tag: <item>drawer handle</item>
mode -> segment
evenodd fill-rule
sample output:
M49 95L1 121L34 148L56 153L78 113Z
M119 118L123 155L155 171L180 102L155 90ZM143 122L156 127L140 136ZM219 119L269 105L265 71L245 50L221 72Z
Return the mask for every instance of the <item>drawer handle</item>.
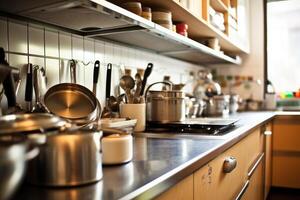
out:
M264 131L264 135L268 136L272 135L272 131Z
M264 157L264 153L261 153L256 161L252 166L252 167L248 173L248 177L250 178L253 174L260 163L261 162L262 162Z
M236 196L235 200L240 200L243 196L247 189L249 185L249 180L247 180L242 189L239 193L237 197Z
M235 169L237 164L237 162L235 158L231 156L229 157L228 157L224 160L223 167L223 172L225 173L229 173Z

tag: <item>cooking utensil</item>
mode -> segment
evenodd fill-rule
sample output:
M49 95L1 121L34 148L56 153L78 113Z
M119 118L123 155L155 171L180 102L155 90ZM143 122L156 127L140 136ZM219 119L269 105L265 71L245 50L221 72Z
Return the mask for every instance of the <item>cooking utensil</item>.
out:
M51 114L45 113L32 113L28 114L19 114L7 115L0 117L0 134L25 133L33 133L31 132L38 133L48 131L58 130L62 130L70 126L70 124L65 120L57 116Z
M1 102L3 90L6 97L7 99L8 109L5 113L13 113L22 111L16 101L16 94L17 94L20 83L19 74L19 69L11 67L8 63L5 58L5 52L3 48L0 48L0 84L4 83L3 84L3 87L0 96L0 102ZM18 77L19 80L17 82L17 87L15 90L14 80L14 76ZM0 116L2 112L0 107Z
M29 163L27 177L27 181L34 184L53 186L75 186L95 182L101 180L102 176L101 147L100 140L102 136L102 132L98 131L82 130L76 129L74 130L67 130L60 132L45 133L47 139L45 145L40 146L40 153L37 158L33 160Z
M11 70L7 75L3 82L3 85L4 93L7 99L7 103L8 107L7 113L16 112L22 111L21 110L21 109L18 105L16 101L16 96L13 77Z
M147 67L145 71L144 76L142 83L141 89L140 96L143 96L144 95L144 91L147 83L147 80L151 73L153 68L153 64L152 63L148 63Z
M39 74L38 76L39 70L39 66L35 66L33 72L33 84L35 95L36 102L34 108L33 106L32 112L37 113L41 112L42 113L47 112L45 113L50 113L50 112L42 102L41 103L40 96L41 96L40 93Z
M141 76L138 72L135 76L136 89L133 97L133 103L140 103L140 96L141 98L140 94L142 87L141 89L142 85L142 81Z
M21 182L25 172L27 161L34 158L39 152L37 147L29 149L28 143L24 137L20 137L14 136L13 137L7 136L0 136L0 181L0 199L3 200L9 199L16 190Z
M108 104L111 90L111 80L112 64L110 63L108 63L107 67L106 84L106 91L105 102L105 106L102 113L101 117L104 118L109 118L113 115L112 114L111 110Z
M119 82L121 88L125 91L126 97L128 103L133 103L133 97L131 91L134 88L135 84L134 80L131 76L125 75L121 77L120 82L120 84Z
M119 108L119 105L117 101L117 98L113 97L115 96L110 96L108 100L108 105L111 111L114 112L118 112Z
M44 96L47 90L47 81L46 72L43 66L42 68L41 66L39 75L40 77L40 88L39 86L40 90L40 95L43 96Z
M32 101L33 85L32 80L33 80L32 78L33 68L31 63L28 64L26 79L25 94L25 99L27 106L26 110L28 111L26 112L31 112L32 108Z
M160 83L170 85L170 83L168 82L157 82L152 84L150 84L145 93L146 97L147 121L151 122L164 123L182 121L186 120L185 119L185 93L181 91L170 90L156 91L150 91L148 90L154 85ZM148 96L148 91L149 91L149 95Z
M96 97L97 87L98 79L99 75L100 61L98 60L96 60L94 65L93 80L93 92Z
M231 113L236 113L239 107L239 95L235 94L231 94L230 96L229 111Z
M229 113L229 100L230 96L228 95L221 95L217 96L213 96L213 97L206 100L206 107L204 110L204 115L207 116L219 116L228 115Z
M59 116L70 120L75 123L79 125L83 125L91 122L97 119L101 110L97 99L91 91L85 87L75 83L76 79L76 65L75 61L71 61L70 67L71 73L71 77L72 83L64 83L58 84L50 88L46 93L44 97L44 103L48 110L53 113Z

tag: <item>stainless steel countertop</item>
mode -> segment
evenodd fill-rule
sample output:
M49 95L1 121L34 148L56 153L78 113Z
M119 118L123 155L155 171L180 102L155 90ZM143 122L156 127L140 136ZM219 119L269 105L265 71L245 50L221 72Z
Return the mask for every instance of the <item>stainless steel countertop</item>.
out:
M134 157L132 161L126 164L114 166L104 166L103 171L103 180L97 183L79 187L67 188L52 188L33 186L23 183L19 190L13 199L23 199L27 200L41 199L46 200L50 199L69 200L75 200L128 199L136 198L139 199L150 199L165 191L184 178L189 175L214 158L244 137L254 129L272 119L276 114L276 112L247 112L230 116L241 119L236 123L237 127L225 136L218 137L216 136L207 137L185 134L163 135L147 133L135 137L134 142ZM281 112L276 115L286 115Z

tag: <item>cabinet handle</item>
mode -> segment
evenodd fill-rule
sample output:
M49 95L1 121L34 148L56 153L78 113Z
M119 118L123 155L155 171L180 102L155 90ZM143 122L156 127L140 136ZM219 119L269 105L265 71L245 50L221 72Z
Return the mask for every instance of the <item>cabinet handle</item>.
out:
M251 169L248 173L248 177L250 178L255 171L258 166L264 157L264 153L261 153L259 157Z
M247 180L244 185L242 189L239 193L238 196L234 199L236 200L240 200L243 196L247 189L249 185L249 180Z
M229 173L235 169L237 164L237 162L235 158L231 156L229 157L228 157L224 160L223 167L223 172L225 173Z
M268 136L272 135L272 131L264 131L264 135Z

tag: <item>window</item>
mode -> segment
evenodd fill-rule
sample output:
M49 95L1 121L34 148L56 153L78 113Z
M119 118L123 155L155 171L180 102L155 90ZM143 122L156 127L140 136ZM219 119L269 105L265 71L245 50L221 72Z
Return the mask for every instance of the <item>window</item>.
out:
M267 44L268 74L268 78L273 84L276 92L297 91L300 87L300 17L300 0L288 0L282 1L268 0L267 5L267 31L268 29L267 37L268 39Z

